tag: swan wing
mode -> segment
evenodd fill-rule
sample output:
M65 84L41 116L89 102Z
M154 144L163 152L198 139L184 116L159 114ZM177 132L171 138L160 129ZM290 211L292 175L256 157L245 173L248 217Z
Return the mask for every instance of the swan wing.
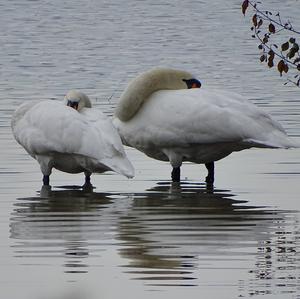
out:
M108 166L113 170L128 177L132 178L134 175L134 169L131 163L127 157L120 137L117 131L113 125L110 119L104 115L101 111L94 109L90 109L86 108L88 109L83 109L82 114L89 122L89 130L85 132L83 142L80 150L86 153L92 157L98 156L102 163ZM94 144L96 139L97 146ZM98 153L100 149L101 153Z
M294 145L288 137L280 124L259 108L239 95L227 92L213 90L213 91L202 89L198 89L167 91L160 91L156 92L149 98L136 116L129 122L117 125L122 136L126 137L125 143L139 147L147 146L147 148L152 142L153 146L165 147L188 146L192 144L209 144L229 142L239 143L249 147L255 146L262 147L290 147Z
M15 138L26 150L31 156L36 157L36 155L46 155L52 152L68 154L75 154L84 156L92 159L100 164L104 165L113 170L126 176L131 177L133 173L132 167L126 156L120 140L115 130L103 113L95 110L86 108L85 110L93 110L95 111L79 113L75 110L66 106L59 102L50 100L37 103L26 103L17 109L12 118L12 127Z

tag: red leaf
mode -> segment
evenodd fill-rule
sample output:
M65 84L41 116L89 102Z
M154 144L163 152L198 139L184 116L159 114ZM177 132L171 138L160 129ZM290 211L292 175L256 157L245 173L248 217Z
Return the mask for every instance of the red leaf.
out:
M269 68L271 68L275 65L274 64L273 60L268 60L268 64Z
M284 51L288 50L289 46L289 42L286 42L282 44L281 47L282 51Z
M260 28L263 23L263 20L261 18L258 23L258 26L256 27Z
M288 53L287 56L290 60L291 59L295 56L296 52L294 48L292 47Z
M244 2L242 4L242 13L245 15L247 9L249 4L249 0L244 0Z
M280 73L280 76L282 76L282 72L283 72L285 68L285 64L283 60L280 60L278 63L277 68Z
M274 24L270 23L269 26L269 32L271 33L275 33L275 28Z
M272 59L274 58L275 54L273 50L271 49L268 53Z
M293 42L294 44L296 40L295 39L295 38L291 38L290 37L289 42L293 44Z
M270 57L269 55L268 61L268 65L271 69L274 65L274 55L271 55L269 52ZM272 49L271 51L273 52Z
M295 52L298 52L299 50L299 46L296 42L293 44L293 48Z
M255 13L252 18L252 21L255 27L257 27L258 23L257 20L257 16Z
M266 35L263 39L263 44L269 43L268 42L269 40L267 36Z
M266 56L264 53L262 56L261 54L260 61L263 62L266 60Z

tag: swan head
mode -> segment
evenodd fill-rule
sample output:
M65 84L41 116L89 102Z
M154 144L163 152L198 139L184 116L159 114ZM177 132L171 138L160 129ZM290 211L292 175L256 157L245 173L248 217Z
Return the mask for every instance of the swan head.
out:
M131 119L138 111L142 105L151 95L153 93L160 90L174 90L196 88L200 88L201 84L191 73L181 70L166 68L155 68L153 69L141 74L131 81L121 96L120 100L116 108L115 115L118 118L122 121L127 121Z
M79 111L83 108L90 108L92 107L91 102L88 96L81 92L76 90L72 90L68 92L65 97L64 100L65 105L69 106L73 108L78 111Z
M182 79L184 83L185 82L186 84L188 89L195 88L200 88L201 86L201 82L197 79L193 78L191 79Z

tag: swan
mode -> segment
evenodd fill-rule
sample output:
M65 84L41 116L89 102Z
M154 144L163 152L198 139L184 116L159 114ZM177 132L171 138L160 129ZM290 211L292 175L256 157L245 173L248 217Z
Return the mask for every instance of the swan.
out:
M281 125L265 112L241 96L231 92L201 88L201 83L188 72L165 68L156 68L139 75L130 82L120 98L114 113L113 123L120 134L123 144L135 148L148 156L161 161L169 161L172 167L171 177L174 182L180 181L180 168L184 160L199 164L205 164L208 171L206 182L212 185L214 181L214 162L219 160L234 152L254 147L261 148L282 148L299 147L287 135Z
M47 100L41 102L31 101L26 102L16 109L12 116L11 125L14 136L16 140L32 157L38 161L43 177L43 185L49 185L49 178L53 168L69 173L77 173L84 172L85 176L85 186L90 185L90 177L92 173L100 173L111 170L130 178L134 176L134 170L132 165L125 153L120 137L111 122L102 112L92 108L90 99L84 93L74 90L70 90L66 95L63 101Z

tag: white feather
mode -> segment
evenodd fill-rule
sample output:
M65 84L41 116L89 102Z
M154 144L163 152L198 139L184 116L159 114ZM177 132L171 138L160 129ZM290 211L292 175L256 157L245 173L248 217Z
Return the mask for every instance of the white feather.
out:
M219 160L233 152L253 147L276 148L284 148L297 147L296 143L289 138L280 124L263 111L241 96L233 93L202 88L198 89L163 90L153 92L150 96L144 99L140 108L133 117L125 121L119 120L117 113L113 122L120 134L124 144L134 147L151 157L159 160L170 161L173 167L179 167L183 161L189 161L197 163L206 163ZM127 100L130 99L130 93L135 91L131 85L125 92Z
M75 173L82 172L103 172L108 170L112 170L128 177L133 177L134 173L133 167L127 158L122 145L119 135L108 118L103 113L92 108L82 108L80 112L57 101L49 101L35 102L31 101L23 104L16 110L12 118L12 127L13 133L16 139L25 149L28 153L40 163L41 169L44 175L50 175L52 167L53 167L65 172Z

